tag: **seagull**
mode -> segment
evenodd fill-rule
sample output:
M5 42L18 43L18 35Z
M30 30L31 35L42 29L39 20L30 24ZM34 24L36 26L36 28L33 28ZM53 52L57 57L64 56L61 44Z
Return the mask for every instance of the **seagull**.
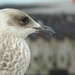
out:
M27 14L22 11L21 11L17 9L7 8L5 9L1 9L0 12L0 75L24 75L29 65L30 61L30 56L31 58L30 51L30 50L25 40L27 37L29 35L33 33L41 33L45 35L55 35L55 31L50 27L42 25L40 25L36 22Z

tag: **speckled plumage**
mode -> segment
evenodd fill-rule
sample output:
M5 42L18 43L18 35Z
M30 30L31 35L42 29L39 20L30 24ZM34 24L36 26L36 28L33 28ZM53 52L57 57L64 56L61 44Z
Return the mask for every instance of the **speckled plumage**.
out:
M0 75L24 75L27 69L30 62L30 51L28 46L25 40L28 35L35 32L36 30L32 28L35 27L40 27L40 25L38 24L30 17L25 13L19 10L15 9L3 9L1 10L0 11ZM25 19L25 22L22 21L22 18L25 17L29 19Z
M18 38L14 36L9 36L5 35L1 37L0 38L3 38L1 39L0 40L0 75L24 75L24 74L26 71L30 62L30 51L27 44L26 44L25 40L24 40L20 38Z
M30 62L30 51L28 46L25 40L27 36L33 33L40 32L44 34L55 34L54 30L46 26L42 26L35 22L30 16L23 12L19 10L15 9L4 9L0 10L0 75L24 75L27 69Z

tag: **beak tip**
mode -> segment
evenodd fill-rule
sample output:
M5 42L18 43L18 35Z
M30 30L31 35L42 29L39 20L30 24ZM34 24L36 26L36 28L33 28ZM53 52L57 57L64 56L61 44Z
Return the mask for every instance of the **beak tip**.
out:
M56 37L56 33L54 33L53 36Z

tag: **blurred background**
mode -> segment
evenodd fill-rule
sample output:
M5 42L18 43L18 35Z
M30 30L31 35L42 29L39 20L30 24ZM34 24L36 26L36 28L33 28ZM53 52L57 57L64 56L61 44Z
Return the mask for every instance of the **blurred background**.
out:
M33 34L29 36L26 40L31 50L31 62L29 67L25 75L75 75L75 0L0 0L0 9L7 8L16 8L21 10L27 13L36 21L40 24L43 25L43 24L51 27L55 30L56 34L56 37L47 36L38 34Z

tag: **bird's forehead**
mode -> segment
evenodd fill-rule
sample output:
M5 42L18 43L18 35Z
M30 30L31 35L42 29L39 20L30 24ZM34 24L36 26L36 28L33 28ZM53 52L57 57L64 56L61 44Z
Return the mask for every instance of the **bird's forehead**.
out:
M1 12L0 16L2 17L3 21L1 21L3 24L4 20L8 27L9 26L18 26L25 27L23 26L28 27L34 26L35 22L29 15L19 10L15 9L2 9L4 10L0 10L0 14ZM28 19L28 23L26 25L25 22L22 22L23 17L24 18L27 17ZM1 14L2 14L2 15L1 16Z
M19 10L15 9L4 9L0 11L5 15L7 15L11 17L17 17L28 16L27 14Z

